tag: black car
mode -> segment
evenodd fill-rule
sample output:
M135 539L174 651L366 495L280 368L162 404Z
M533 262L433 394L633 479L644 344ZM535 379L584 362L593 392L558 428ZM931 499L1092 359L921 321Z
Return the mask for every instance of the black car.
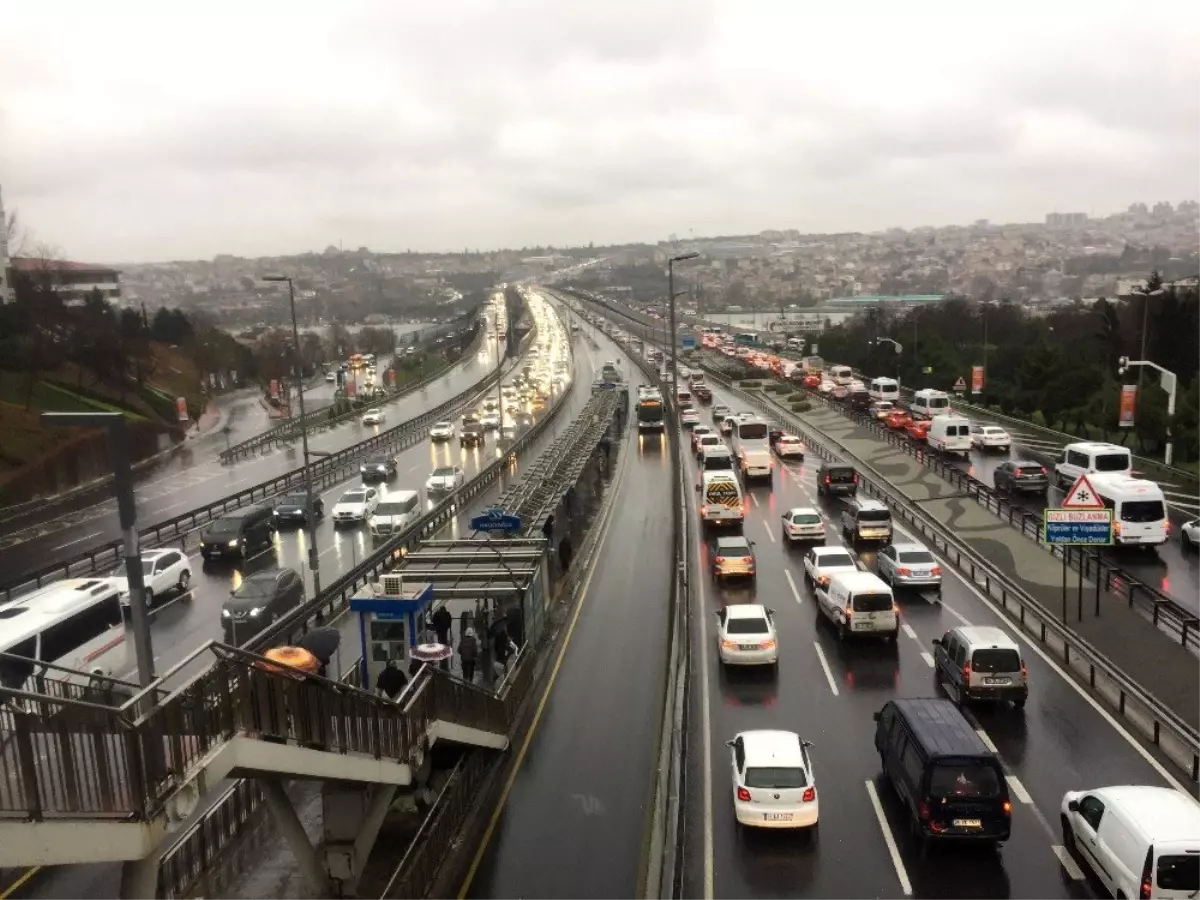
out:
M864 390L859 390L850 392L844 400L855 411L866 413L870 411L873 401L868 392Z
M294 494L286 497L275 507L274 514L276 527L294 523L305 523L307 518L307 498L305 494ZM324 516L324 507L323 500L318 496L313 496L313 507L315 518L319 519Z
M270 546L276 529L273 510L265 505L246 509L224 516L210 524L201 535L200 550L204 559L235 556L245 559L262 549Z
M1010 494L1016 492L1046 495L1049 485L1049 477L1046 468L1039 463L1026 461L1004 461L993 471L993 484L996 491Z
M304 581L297 572L288 568L258 572L247 576L225 602L221 614L226 642L238 645L302 604L305 598Z
M363 482L368 483L380 481L388 481L397 474L397 462L394 456L382 456L366 459L360 466L360 475Z
M778 441L785 433L782 428L772 427L768 431L768 439L770 448L775 448Z
M857 492L859 477L853 466L842 463L826 462L821 465L817 475L817 496L844 495L854 496Z

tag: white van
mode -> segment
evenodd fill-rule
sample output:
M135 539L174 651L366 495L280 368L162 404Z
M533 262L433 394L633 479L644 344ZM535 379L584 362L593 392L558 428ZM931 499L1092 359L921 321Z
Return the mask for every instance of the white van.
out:
M45 663L78 671L77 675L50 669L47 676L59 680L86 683L90 674L118 678L129 673L128 646L119 589L107 579L65 579L21 596L0 609L0 653L23 658L0 657L0 685L20 690L28 678L43 668L37 663Z
M894 402L898 402L900 398L900 383L895 379L882 377L871 380L868 390L869 396L876 401L884 400Z
M951 403L949 395L942 391L931 389L923 389L915 392L910 406L910 411L915 418L931 419L939 415L946 415L951 413Z
M1128 448L1109 443L1085 441L1068 444L1063 451L1061 460L1055 464L1055 483L1062 489L1068 489L1084 474L1100 473L1132 476L1132 453Z
M866 572L834 571L826 587L816 587L815 595L820 611L838 628L839 636L843 640L854 635L882 635L892 642L898 638L899 616L892 589L874 573Z
M700 504L699 511L702 524L706 526L741 525L744 520L744 499L738 480L732 471L725 470L703 471L701 484L696 487L700 495Z
M943 453L959 453L968 457L972 446L969 419L956 415L938 415L933 418L927 434L927 444L933 450Z
M843 365L831 365L828 371L829 376L836 384L845 385L849 385L854 379L853 369L849 366Z
M1124 785L1085 791L1069 791L1063 796L1060 812L1065 848L1083 859L1111 896L1133 898L1194 898L1200 890L1200 808L1192 798L1175 789L1153 786Z
M418 491L406 490L390 491L367 520L372 537L386 537L403 531L417 521L421 517L420 498Z
M1154 546L1166 543L1169 535L1169 524L1167 504L1161 488L1154 482L1122 475L1090 474L1087 479L1106 507L1113 511L1113 542L1120 545Z

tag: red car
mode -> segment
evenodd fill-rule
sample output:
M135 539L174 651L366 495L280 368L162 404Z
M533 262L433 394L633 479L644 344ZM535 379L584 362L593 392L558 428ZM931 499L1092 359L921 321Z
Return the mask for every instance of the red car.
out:
M910 414L906 410L898 409L890 411L885 418L886 423L889 428L896 430L902 430L906 429L913 424L913 420Z
M929 420L916 420L907 426L906 431L910 439L917 442L923 442L927 441L928 433L931 423Z
M803 378L803 386L810 389L816 389L820 387L821 381L821 375L818 373L808 373Z

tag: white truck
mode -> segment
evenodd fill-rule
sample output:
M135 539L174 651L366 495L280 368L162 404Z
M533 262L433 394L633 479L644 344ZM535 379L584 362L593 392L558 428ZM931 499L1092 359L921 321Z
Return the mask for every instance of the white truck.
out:
M765 421L755 416L743 416L735 420L731 434L731 444L743 480L748 483L752 480L772 481L774 464L769 445L769 426Z

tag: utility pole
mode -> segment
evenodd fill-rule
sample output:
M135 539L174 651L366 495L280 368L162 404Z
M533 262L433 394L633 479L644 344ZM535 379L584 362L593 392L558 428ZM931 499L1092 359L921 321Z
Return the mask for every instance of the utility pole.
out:
M677 347L678 341L676 331L676 299L673 281L673 269L675 263L697 258L699 253L692 251L671 257L668 261L669 315L669 342L671 373L670 371L671 403L676 402L678 396L677 387L678 370L677 365Z
M1159 288L1152 291L1147 291L1143 289L1133 289L1130 293L1139 295L1142 299L1142 320L1140 336L1140 349L1139 358L1145 360L1147 353L1148 319L1148 313L1150 298L1155 297L1160 297L1164 295L1163 289ZM1137 396L1140 400L1143 379L1143 368L1138 366Z

